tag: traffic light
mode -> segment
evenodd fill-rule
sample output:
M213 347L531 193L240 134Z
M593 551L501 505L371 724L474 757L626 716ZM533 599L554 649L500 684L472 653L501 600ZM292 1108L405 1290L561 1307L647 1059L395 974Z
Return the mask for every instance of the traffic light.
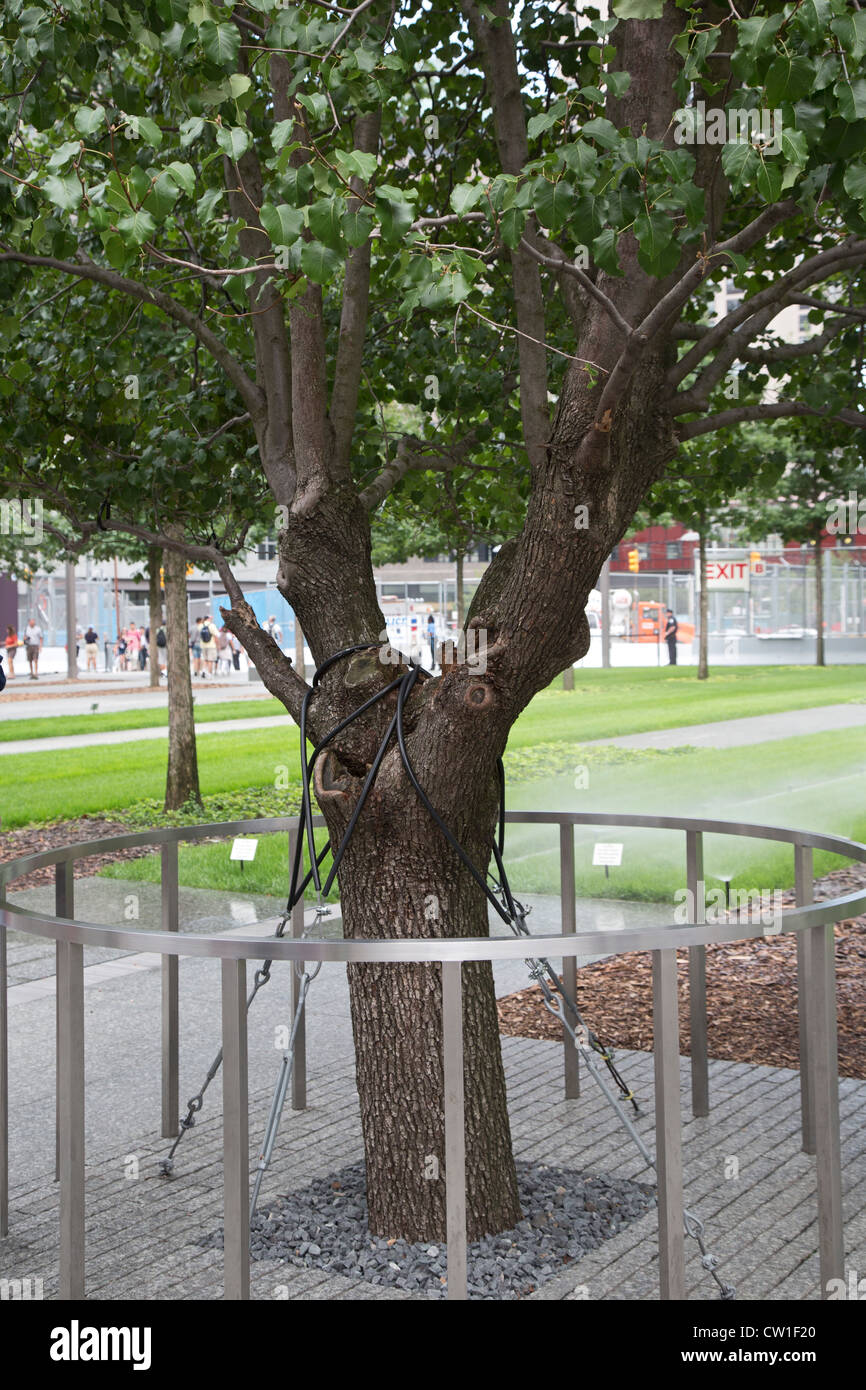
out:
M630 572L635 573L639 571L640 563L639 550L635 547L628 550L628 567Z

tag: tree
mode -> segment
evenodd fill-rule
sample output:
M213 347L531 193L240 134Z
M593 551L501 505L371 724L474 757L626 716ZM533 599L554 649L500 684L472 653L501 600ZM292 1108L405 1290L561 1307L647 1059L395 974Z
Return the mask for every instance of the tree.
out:
M524 525L497 553L474 597L466 624L487 633L487 671L462 663L416 685L406 710L407 749L432 802L482 870L488 862L497 802L496 760L521 709L589 646L585 606L602 564L681 442L745 420L823 413L804 398L726 407L718 400L724 376L787 303L818 302L827 336L866 315L859 297L839 308L831 291L866 261L866 85L855 74L866 47L863 16L836 0L761 5L745 20L730 7L616 0L609 19L499 1L417 9L368 2L347 13L319 2L284 8L159 0L67 10L10 0L2 54L15 96L4 112L9 142L0 197L0 290L14 307L35 283L44 297L74 290L91 305L90 332L107 345L124 309L220 367L230 428L210 448L189 447L181 466L188 493L167 518L159 499L175 465L163 444L114 467L111 526L217 567L232 603L224 618L252 655L265 683L297 719L309 687L256 621L231 570L228 539L200 526L201 495L220 492L212 516L226 510L226 478L240 476L211 459L234 433L255 445L242 481L264 479L281 525L277 584L299 617L317 663L356 643L376 648L383 625L370 564L371 517L408 473L438 471L460 442L470 463L500 436L522 461L528 495ZM441 998L438 971L422 966L349 968L371 1229L412 1239L444 1237L444 1182L427 1180L429 1154L442 1156ZM352 936L485 935L486 904L417 799L390 747L339 874L344 930ZM519 1211L490 968L465 967L467 1214L470 1237L512 1225ZM317 767L316 793L333 841L342 835L393 711L379 702L337 737ZM318 740L393 676L363 652L329 667L310 706L310 733ZM474 402L474 441L460 433L465 412L443 410L418 441L386 434L378 401L422 410L426 380L454 376ZM736 129L723 147L681 113L691 99L715 102ZM743 302L713 325L703 321L709 283L733 272ZM11 382L27 379L27 332L13 313L7 351ZM40 475L62 493L63 442L53 441ZM469 320L489 330L490 353L480 362L465 326ZM506 387L502 344L516 345L517 397ZM778 142L758 130L761 109L783 113ZM831 416L862 428L858 391ZM768 362L789 349L774 344L759 350Z
M809 420L796 420L769 438L758 435L756 443L774 447L780 461L775 488L752 483L725 510L727 519L749 540L760 541L772 534L814 549L816 610L816 665L825 666L824 540L831 514L864 479L864 471L859 451L848 433Z

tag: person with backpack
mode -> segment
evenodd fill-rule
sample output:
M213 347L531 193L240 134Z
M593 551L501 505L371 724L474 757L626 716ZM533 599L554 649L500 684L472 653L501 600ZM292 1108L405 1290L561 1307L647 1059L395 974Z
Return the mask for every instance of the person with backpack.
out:
M189 634L189 643L193 664L193 677L204 675L202 669L202 654L201 631L203 621L201 617L195 619L195 624Z
M217 651L218 651L215 631L212 618L206 614L202 625L200 634L202 658L205 673L214 676L216 672Z

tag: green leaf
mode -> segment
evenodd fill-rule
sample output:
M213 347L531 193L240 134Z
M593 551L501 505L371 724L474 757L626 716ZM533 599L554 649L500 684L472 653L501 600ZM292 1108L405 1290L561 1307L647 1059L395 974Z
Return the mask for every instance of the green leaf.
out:
M634 231L640 248L649 262L657 261L661 253L670 243L673 237L674 228L670 219L660 213L643 211L636 217Z
M142 210L137 210L118 220L118 230L128 244L140 245L153 236L156 231L156 221L149 212Z
M500 234L502 242L510 249L514 249L518 246L524 231L526 220L526 213L521 209L513 207L503 213L500 222Z
M614 229L607 227L591 243L592 258L596 265L610 275L622 275L617 254L617 234Z
M377 195L376 202L376 207L380 222L382 237L388 243L399 241L411 227L414 217L414 210L412 205L405 201L398 201Z
M793 102L810 93L814 69L812 62L807 57L779 53L770 66L765 79L765 96L768 107L775 108L783 101Z
M574 189L567 180L561 179L556 184L541 178L536 185L533 200L533 206L540 222L555 233L564 225L574 204Z
M661 18L663 11L663 0L615 0L612 7L615 17L624 20L633 19L644 20Z
M552 127L566 115L567 109L567 102L563 99L556 102L548 111L539 113L530 118L527 125L527 138L532 140Z
M273 244L289 246L302 234L304 223L303 212L284 203L277 205L266 203L261 207L259 216L263 227Z
M292 139L295 123L294 119L287 119L277 123L274 127L271 133L271 141L273 149L278 152Z
M751 51L754 55L772 48L775 34L783 21L784 15L780 12L772 16L746 19L738 21L738 47Z
M781 150L788 162L800 168L804 168L808 160L808 149L806 136L802 131L783 128L781 139Z
M304 243L301 253L301 267L307 278L317 283L323 284L330 280L342 265L342 259L335 251L315 241Z
M577 175L579 180L594 176L598 160L597 152L590 144L582 140L578 140L561 148L558 154L564 166Z
M824 130L826 115L824 107L815 103L804 101L800 101L794 105L794 112L796 128L804 133L808 141L813 143L819 140Z
M163 170L156 179L145 200L148 212L158 221L167 216L180 194L180 188L167 170Z
M199 138L204 129L205 121L200 117L196 116L184 120L180 125L180 144L184 148Z
M315 202L308 208L308 225L314 236L327 246L338 250L341 244L341 220L345 205L343 198L338 195Z
M198 201L196 205L196 215L201 222L206 223L211 221L215 206L223 198L223 189L212 188L206 191Z
M798 6L793 18L795 23L802 27L813 40L820 40L824 38L830 21L831 11L829 0L804 0L803 4Z
M453 211L461 216L476 206L483 195L485 187L479 183L474 184L460 183L451 192L450 205Z
M378 162L375 154L356 150L348 151L340 151L335 152L334 161L344 177L349 178L354 176L362 179L364 183L369 182L375 174Z
M584 124L580 134L593 138L605 149L615 149L620 143L620 136L614 125L604 117L596 117Z
M858 77L853 80L845 79L838 81L835 85L833 90L839 101L839 112L843 119L849 123L866 118L866 78Z
M147 117L138 116L133 118L136 124L138 134L145 143L153 148L158 148L162 145L163 134L156 122Z
M75 114L73 123L76 130L85 138L94 134L103 124L105 116L105 109L99 104L95 109L83 106L78 108Z
M736 190L745 180L751 176L758 162L758 156L753 146L747 143L728 143L722 147L722 167L726 176Z
M866 166L862 163L849 165L846 169L843 180L845 191L853 198L861 202L866 201Z
M252 142L251 132L245 127L232 127L218 126L216 132L217 145L233 160L237 161L249 148Z
M316 122L320 122L325 116L328 111L328 104L327 97L323 94L319 93L315 93L310 95L301 95L297 97L299 104L303 106L306 110L310 112Z
M762 160L757 171L756 180L757 189L762 198L768 203L775 203L780 197L782 186L782 171L778 163Z
M368 210L345 211L341 219L341 227L346 240L351 247L359 247L367 241L373 226L373 218Z
M192 166L184 162L174 161L167 166L166 172L183 191L189 196L193 196L195 189L195 173Z
M49 175L42 184L42 189L51 202L57 207L64 211L72 211L81 203L83 194L81 185L77 176L71 173L62 177Z
M236 68L240 47L240 32L234 24L226 23L218 24L211 20L206 20L198 27L204 53L211 62L224 68Z

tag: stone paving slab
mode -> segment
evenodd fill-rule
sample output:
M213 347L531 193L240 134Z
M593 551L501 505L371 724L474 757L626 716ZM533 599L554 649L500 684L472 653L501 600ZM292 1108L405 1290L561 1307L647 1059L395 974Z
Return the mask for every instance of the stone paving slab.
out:
M799 1151L799 1076L788 1069L710 1062L711 1097L718 1087L719 1103L707 1119L690 1118L688 1060L682 1058L681 1071L687 1203L706 1221L706 1239L741 1298L781 1300L819 1297L814 1160ZM157 1164L167 1145L152 1128L138 1126L122 1148L90 1143L86 1180L89 1297L101 1299L215 1299L222 1294L222 1254L195 1243L221 1225L221 1117L215 1104L183 1142L173 1180L157 1177ZM647 1172L617 1120L585 1074L581 1098L565 1102L561 1096L561 1049L549 1042L506 1037L503 1043L516 1154L589 1172L647 1179ZM317 1065L312 1053L309 1109L286 1113L263 1198L296 1187L359 1158L362 1153L358 1108L350 1057ZM533 1300L658 1299L657 1217L652 1211L535 1291ZM44 1167L20 1175L12 1190L10 1236L0 1244L3 1278L43 1278L45 1297L57 1296L58 1190ZM846 1079L841 1088L847 1267L866 1270L866 1083ZM316 1270L269 1261L252 1263L252 1298L281 1300L425 1298ZM645 1103L641 1131L652 1138L652 1059L649 1054L622 1052L618 1061ZM700 1266L693 1241L687 1241L688 1299L713 1299L716 1287ZM251 1101L251 1166L270 1100L270 1089L258 1087Z

